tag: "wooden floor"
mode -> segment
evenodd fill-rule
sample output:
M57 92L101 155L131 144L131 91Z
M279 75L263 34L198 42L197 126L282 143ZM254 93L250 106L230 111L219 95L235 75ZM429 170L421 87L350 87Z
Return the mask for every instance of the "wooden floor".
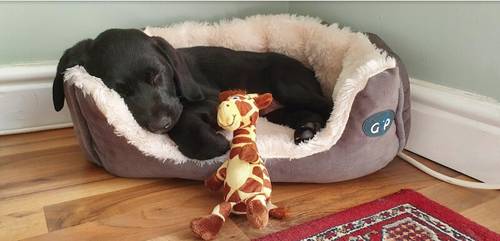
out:
M188 224L192 218L207 214L220 198L208 192L200 182L180 180L140 179L117 178L86 161L79 148L72 129L59 130L0 137L0 240L90 240L94 241L109 240L137 240L172 241L193 239ZM385 168L371 175L355 180L332 184L274 184L273 201L290 209L290 217L284 221L272 220L265 230L255 230L250 228L243 217L233 217L222 229L219 240L248 240L339 211L395 192L403 188L411 188L495 231L500 233L500 192L472 190L452 186L435 180L397 158ZM449 175L457 176L461 175L438 165L425 161L429 165Z

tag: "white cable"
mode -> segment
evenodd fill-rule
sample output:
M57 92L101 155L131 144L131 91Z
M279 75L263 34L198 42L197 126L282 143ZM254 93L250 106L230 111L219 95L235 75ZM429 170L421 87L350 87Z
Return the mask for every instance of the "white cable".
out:
M445 175L433 170L430 168L417 161L403 152L399 152L398 156L412 165L425 173L442 181L452 184L468 188L481 189L500 190L500 184L492 184L476 182L462 180Z

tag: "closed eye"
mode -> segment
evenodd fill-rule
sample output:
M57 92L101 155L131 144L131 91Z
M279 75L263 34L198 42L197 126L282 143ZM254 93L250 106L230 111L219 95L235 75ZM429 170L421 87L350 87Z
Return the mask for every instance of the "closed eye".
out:
M150 84L151 85L155 87L156 86L160 85L161 79L161 72L153 69L149 69L151 70L147 70L145 74L145 82Z

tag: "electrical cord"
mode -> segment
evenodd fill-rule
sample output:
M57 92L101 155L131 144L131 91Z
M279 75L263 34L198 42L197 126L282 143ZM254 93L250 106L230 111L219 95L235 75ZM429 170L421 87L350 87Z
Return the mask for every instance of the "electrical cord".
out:
M460 186L468 188L479 189L500 190L500 184L492 184L477 182L467 181L447 176L432 169L419 162L413 158L403 152L399 152L398 156L418 169L431 176L440 180L451 184Z

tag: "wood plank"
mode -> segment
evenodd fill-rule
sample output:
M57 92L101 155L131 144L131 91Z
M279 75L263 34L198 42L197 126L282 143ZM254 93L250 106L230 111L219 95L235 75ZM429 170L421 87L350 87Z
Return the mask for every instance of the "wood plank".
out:
M465 210L460 213L470 219L490 229L495 232L500 233L500 197L496 198L488 201L477 205L471 208Z
M419 192L436 202L451 209L456 212L460 213L466 210L474 207L478 205L489 201L499 196L498 193L486 190L470 189L465 188L445 183L438 183L438 184L427 187L419 190ZM498 220L500 220L500 212L498 212ZM444 194L443 190L447 190ZM466 177L461 177L464 179Z
M51 140L35 142L20 145L16 145L15 147L10 146L6 147L0 147L0 158L3 157L10 156L18 154L24 154L37 152L44 151L56 148L69 147L79 145L75 137L65 137Z
M21 210L4 215L0 215L0 240L18 240L24 238L42 234L48 232L47 227L45 222L45 218L44 213L42 209L34 209L30 210Z
M43 234L48 232L47 225L45 221L45 215L43 211L43 206L52 205L58 203L114 191L150 183L156 181L153 179L135 179L113 178L113 179L71 186L62 188L22 195L0 200L0 240L17 240Z
M105 218L115 215L116 211L108 211L110 210L114 210L113 207L117 205L121 205L125 202L127 202L134 198L183 186L191 185L191 182L176 180L163 180L116 191L73 200L52 205L46 206L44 209L48 230L49 231L53 231Z
M38 142L44 142L50 140L55 140L63 138L72 137L74 138L74 133L73 128L65 128L63 129L51 130L28 133L22 134L17 134L0 136L0 147L14 147L20 145L28 144Z
M138 179L116 178L112 178L101 181L86 183L50 190L11 197L0 200L0 215L3 215L20 211L27 211L31 209L42 209L43 207L72 200L83 198L133 187L158 181L155 179Z
M96 181L113 178L113 176L109 174L102 169L91 163L86 161L80 150L76 148L67 148L67 150L53 154L49 154L22 159L12 160L6 157L0 163L0 196L0 200L8 197L59 188L66 186L81 184Z

